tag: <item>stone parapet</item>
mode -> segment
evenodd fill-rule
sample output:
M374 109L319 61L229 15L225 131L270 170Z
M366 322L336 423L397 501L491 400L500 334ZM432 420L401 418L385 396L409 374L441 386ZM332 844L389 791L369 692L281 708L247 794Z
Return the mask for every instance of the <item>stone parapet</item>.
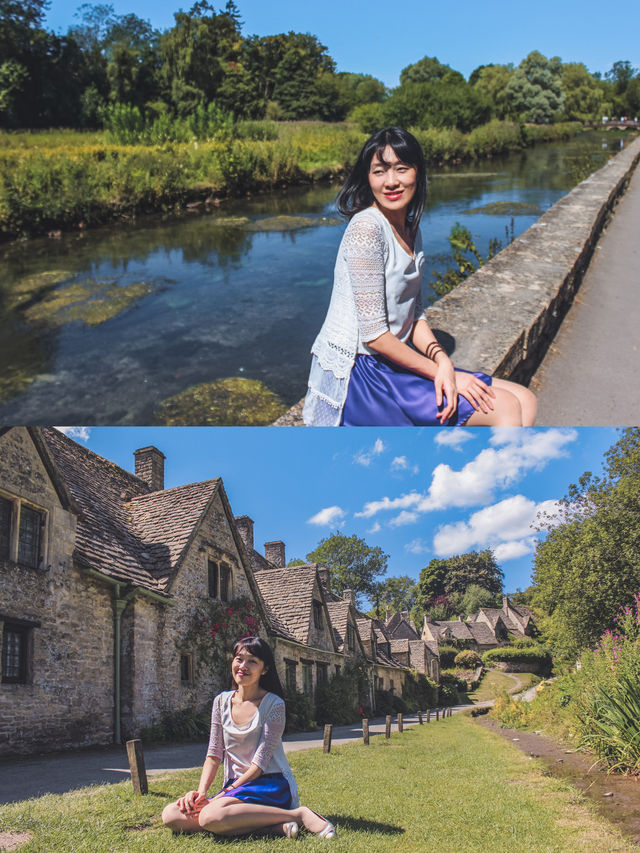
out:
M574 298L601 234L619 197L623 194L640 157L640 138L637 138L604 166L576 187L548 210L523 234L456 288L426 310L428 322L456 365L527 384L535 372ZM279 426L302 425L300 401L273 424Z

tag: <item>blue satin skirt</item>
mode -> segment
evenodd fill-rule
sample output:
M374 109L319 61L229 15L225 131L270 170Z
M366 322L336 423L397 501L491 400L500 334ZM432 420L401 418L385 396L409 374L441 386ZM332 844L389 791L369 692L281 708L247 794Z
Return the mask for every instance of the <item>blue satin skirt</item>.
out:
M434 382L426 377L417 375L406 369L393 364L379 356L358 354L352 370L342 417L342 426L441 426L437 414L445 406L437 407ZM449 426L464 425L475 411L471 403L458 394L458 408L452 417L445 422ZM473 373L488 385L492 385L492 378L481 372ZM467 373L471 372L456 368L456 372Z
M283 773L267 773L232 790L226 792L224 796L236 798L245 802L288 809L291 807L292 798L289 784ZM225 787L236 780L232 778L225 782Z

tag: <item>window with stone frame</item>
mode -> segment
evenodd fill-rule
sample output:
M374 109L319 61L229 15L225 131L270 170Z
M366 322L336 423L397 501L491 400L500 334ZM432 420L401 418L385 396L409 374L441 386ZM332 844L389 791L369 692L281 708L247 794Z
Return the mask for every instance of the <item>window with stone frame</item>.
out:
M317 662L317 684L323 684L328 682L328 664Z
M193 658L191 654L182 654L180 657L180 675L182 683L193 683Z
M311 696L313 692L313 666L312 662L306 662L302 661L302 680L303 692Z
M38 568L41 558L41 543L45 517L43 512L36 510L23 503L20 508L20 515L18 535L18 546L17 563L32 568Z
M220 563L220 591L219 596L220 600L226 602L230 600L231 574L231 569L226 563Z
M297 690L297 679L296 674L297 662L289 659L285 659L285 683L287 688L293 691Z
M2 639L2 684L26 684L28 679L28 657L31 628L27 625L5 621L3 626Z
M207 563L208 573L208 594L210 598L218 599L225 602L230 600L231 594L231 583L232 575L230 566L224 563L218 563L214 560L208 559Z
M322 629L323 625L322 616L322 602L313 599L313 609L314 627L317 629Z
M0 559L8 560L10 558L11 540L11 526L13 503L9 500L0 496Z
M378 679L378 688L379 690L383 690L384 688L384 678L383 676L379 676Z
M355 629L351 623L347 623L347 638L346 636L348 650L352 651L355 650L356 645L355 634Z
M209 559L208 562L208 594L210 598L218 598L219 588L219 567L217 563Z

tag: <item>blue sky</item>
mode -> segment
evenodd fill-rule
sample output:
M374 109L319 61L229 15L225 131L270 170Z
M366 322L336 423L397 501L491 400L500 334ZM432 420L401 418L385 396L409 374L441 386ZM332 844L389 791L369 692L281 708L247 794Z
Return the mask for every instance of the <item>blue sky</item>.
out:
M492 547L504 572L506 591L529 586L536 533L530 526L540 510L552 511L554 504L585 471L600 472L603 454L618 438L617 430L605 428L492 430L484 429L412 429L190 428L101 427L76 429L72 435L93 451L132 471L134 449L155 444L165 455L165 488L221 476L235 516L247 514L255 521L255 547L262 552L264 542L279 539L285 542L287 559L304 558L323 538L338 529L348 535L354 533L390 554L388 574L416 577L431 558Z
M615 61L628 59L636 67L640 64L638 33L640 29L640 4L630 3L609 7L594 0L539 0L535 5L503 0L459 0L454 4L421 0L407 0L397 5L379 0L324 0L320 3L303 3L290 0L237 0L244 25L243 34L267 35L291 30L313 33L326 45L339 70L373 74L389 86L397 85L401 69L426 55L433 56L468 76L476 66L493 62L518 64L531 50L538 50L548 57L558 55L564 62L582 62L592 71L607 72ZM173 25L173 13L181 7L189 9L193 2L145 0L112 0L117 15L133 12L162 30ZM48 27L63 34L74 21L73 14L81 4L76 0L54 0L45 21ZM216 10L224 7L224 0L213 1Z

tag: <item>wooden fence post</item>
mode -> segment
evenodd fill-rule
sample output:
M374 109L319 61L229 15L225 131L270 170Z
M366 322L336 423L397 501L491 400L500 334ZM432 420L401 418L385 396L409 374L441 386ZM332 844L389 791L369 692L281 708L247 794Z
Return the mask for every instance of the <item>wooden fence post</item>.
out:
M332 730L332 724L326 724L324 728L323 753L329 753L331 748Z
M427 708L426 713L426 720L427 724L430 723L431 713L431 709L429 708Z
M142 743L140 739L134 739L126 742L126 746L130 769L134 793L145 795L148 793L148 784L142 747Z
M436 721L440 720L439 719L439 708L436 708L435 711L436 717Z
M422 710L419 710L418 713L418 719L419 725L423 725L423 721Z
M365 717L362 722L363 732L363 743L368 746L369 743L369 720Z
M403 715L402 713L398 713L397 718L397 722L398 730L401 734L403 731Z
M386 715L385 728L385 738L390 738L391 728L391 721L392 719L390 715Z

